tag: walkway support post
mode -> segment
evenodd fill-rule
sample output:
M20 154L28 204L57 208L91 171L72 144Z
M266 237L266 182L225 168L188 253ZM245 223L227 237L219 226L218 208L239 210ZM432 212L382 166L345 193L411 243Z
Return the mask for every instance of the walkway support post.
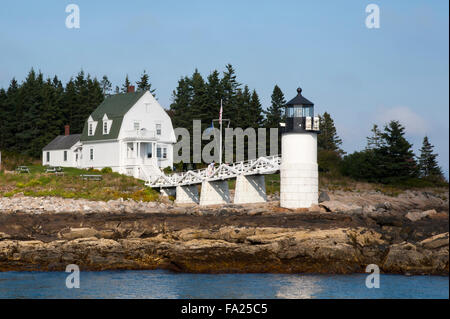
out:
M202 182L200 198L200 206L226 204L230 203L230 196L229 192L228 183L226 180L222 180L218 181L206 181Z
M175 187L165 187L160 189L160 195L163 197L175 196L176 195L176 191Z
M198 204L199 202L199 195L197 185L186 185L184 186L177 186L176 189L176 198L175 202L177 205L182 204Z
M267 200L266 190L265 183L265 179L264 175L250 175L246 176L244 175L240 175L236 178L236 182L234 198L234 204L260 203L266 202Z

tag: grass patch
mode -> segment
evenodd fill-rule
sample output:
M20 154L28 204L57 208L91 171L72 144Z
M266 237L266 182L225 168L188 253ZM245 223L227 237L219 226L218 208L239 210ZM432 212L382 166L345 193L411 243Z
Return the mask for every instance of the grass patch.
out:
M45 174L46 167L37 164L27 165L30 169L30 174L24 173L10 173L0 172L0 196L8 197L13 196L18 193L22 193L26 196L32 196L36 197L45 196L53 196L65 198L80 198L92 200L100 200L104 201L122 198L125 199L132 199L138 201L154 201L158 200L159 196L158 192L145 186L143 181L107 170L94 172L102 176L102 181L87 181L80 178L80 175L88 173L89 171L75 168L64 168L64 175Z

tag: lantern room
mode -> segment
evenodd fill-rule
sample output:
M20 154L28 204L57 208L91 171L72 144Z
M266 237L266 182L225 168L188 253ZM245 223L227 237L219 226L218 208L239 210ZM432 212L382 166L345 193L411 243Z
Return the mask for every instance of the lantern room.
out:
M295 97L286 104L285 112L286 122L285 126L284 133L294 132L298 133L308 131L319 131L319 118L314 116L314 104L306 98L302 96L302 89L298 87L297 92L297 96Z

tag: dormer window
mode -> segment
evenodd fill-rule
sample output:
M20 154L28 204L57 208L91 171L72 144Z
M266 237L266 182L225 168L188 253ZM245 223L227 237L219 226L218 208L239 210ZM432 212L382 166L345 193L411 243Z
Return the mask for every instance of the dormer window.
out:
M91 115L88 120L88 136L94 136L95 134L96 127L97 123L97 121L94 121Z
M103 135L105 135L109 134L111 128L112 122L112 120L109 120L108 116L105 114L103 117Z

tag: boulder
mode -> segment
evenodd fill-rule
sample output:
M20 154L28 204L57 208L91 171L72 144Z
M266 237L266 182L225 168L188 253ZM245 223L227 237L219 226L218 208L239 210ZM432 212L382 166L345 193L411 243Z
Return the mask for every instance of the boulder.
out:
M328 201L325 201L319 204L319 206L324 207L327 211L332 212L348 212L358 210L363 210L360 206L352 204L346 204L338 201L332 200Z
M444 233L433 236L422 241L419 244L425 248L432 249L441 248L439 247L449 246L449 233L447 232L448 233Z
M330 198L327 192L323 191L322 191L319 196L318 201L320 203L327 201L330 201Z
M414 222L422 219L428 217L430 217L437 214L436 210L432 209L433 210L429 210L421 212L409 212L404 216L409 220Z

